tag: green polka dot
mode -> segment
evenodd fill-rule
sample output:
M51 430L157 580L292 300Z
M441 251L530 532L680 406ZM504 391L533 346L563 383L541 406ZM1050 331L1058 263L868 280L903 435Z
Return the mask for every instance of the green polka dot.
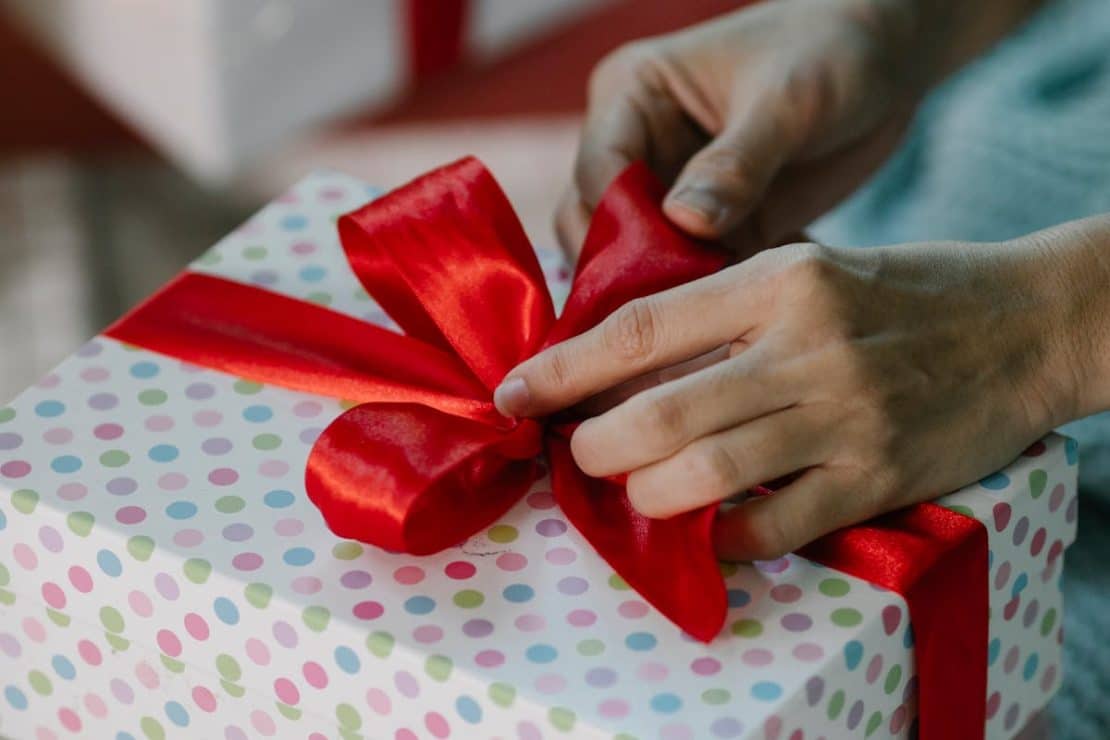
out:
M168 397L167 393L160 389L148 389L141 391L138 395L138 399L140 403L146 406L155 406L165 403Z
M374 655L380 658L387 658L391 653L395 642L393 636L387 632L376 631L368 635L366 642L368 650Z
M161 654L160 659L163 665L171 672L181 674L184 670L184 663L165 654Z
M105 633L105 640L114 651L119 652L125 652L130 646L130 641L116 634L109 633Z
M865 736L870 737L879 727L882 723L882 713L875 711L869 718L866 727Z
M339 408L345 411L355 407L361 404L359 401L348 399L343 399L338 402Z
M576 647L578 653L583 656L590 657L596 656L602 654L605 649L604 643L597 639L587 639L579 642Z
M434 680L441 682L446 681L449 677L453 667L453 663L451 659L442 655L433 655L428 657L425 663L425 672Z
M306 301L320 305L328 306L332 303L333 297L330 293L322 291L315 291L310 293L305 297Z
M254 437L253 442L253 446L259 450L273 450L279 447L282 443L281 437L277 435L268 433L266 434L260 434Z
M465 589L456 593L453 598L454 603L461 608L475 608L481 606L484 602L484 596L481 592L471 589Z
M851 627L860 624L862 620L862 615L858 610L849 607L845 607L834 610L830 616L832 623L841 627Z
M489 686L488 693L490 700L495 704L501 707L507 707L511 706L515 699L516 691L512 685L500 682L495 682Z
M631 589L625 580L615 573L608 578L608 584L613 590L624 591Z
M565 732L569 731L574 727L576 716L572 710L562 707L552 707L548 713L548 719L552 726L561 731Z
M613 740L640 740L637 736L622 732L614 736Z
M845 698L844 690L837 690L831 697L827 709L827 715L830 720L836 720L843 709Z
M78 511L69 513L66 520L68 528L75 534L81 537L86 537L91 531L95 522L95 518L91 513L83 511Z
M902 673L901 665L895 664L889 670L884 683L884 689L885 693L890 694L894 692L901 683Z
M362 301L367 301L371 299L368 293L365 289L359 288L354 291L353 297L357 300Z
M256 394L262 390L263 384L244 379L239 379L233 384L233 388L237 393L245 395L252 395Z
M214 505L215 509L220 513L229 514L236 513L242 510L245 506L245 502L243 498L233 495L226 495L217 499Z
M216 659L216 666L221 676L226 679L232 681L238 681L242 674L241 668L238 662L232 656L225 653L220 653Z
M131 556L137 560L143 562L147 561L151 556L155 548L155 544L153 539L144 535L139 535L129 538L127 544L127 549Z
M222 261L222 255L214 249L207 251L195 260L195 264L209 266L217 264Z
M234 698L242 698L245 694L245 688L232 682L225 680L221 680L220 683L225 692Z
M101 607L99 614L101 622L109 632L118 633L123 631L125 624L123 617L118 610L110 606Z
M732 624L731 629L732 634L741 637L754 638L762 634L763 630L763 626L759 620L748 618L737 620Z
M196 584L202 584L206 582L212 570L212 566L207 560L199 558L190 558L184 563L183 568L184 573L187 579Z
M969 507L961 505L952 505L947 507L951 511L970 517L974 517L974 513Z
M31 514L35 509L39 499L39 495L36 491L29 489L19 489L12 492L11 497L12 506L19 512L23 514Z
M340 703L336 708L335 714L341 726L347 729L356 730L361 727L362 721L358 711L351 705L347 703Z
M719 688L705 690L700 697L705 704L712 705L720 705L728 703L731 699L731 694L728 690Z
M322 606L314 605L305 608L302 614L302 618L305 625L311 630L318 633L324 631L328 625L330 620L330 611Z
M0 586L4 586L9 585L10 581L10 572L7 567L0 563Z
M269 251L263 246L252 245L244 248L241 253L246 260L257 261L265 259Z
M487 535L492 542L503 544L515 541L519 535L518 530L510 525L498 524L489 529Z
M296 721L300 719L302 715L301 710L281 702L275 702L278 712L284 717L291 720Z
M265 609L269 604L272 594L272 588L267 583L255 582L247 585L244 589L244 596L248 603L259 609Z
M822 594L832 597L841 597L846 595L850 589L850 585L846 580L839 578L826 578L820 582L819 589Z
M42 672L38 670L32 670L28 675L28 680L33 690L37 693L43 696L49 696L52 692L52 685L48 677Z
M16 409L9 407L0 408L0 423L6 423L12 420L16 417Z
M346 729L341 727L339 730L339 737L343 740L365 740L364 735L356 731Z
M1031 494L1034 499L1039 498L1046 488L1048 479L1047 472L1041 469L1036 469L1030 472L1028 480Z
M48 618L56 625L60 627L68 627L71 622L71 618L63 613L53 609L49 608L46 611Z
M1043 636L1047 636L1051 631L1055 625L1057 613L1055 608L1049 608L1042 617L1040 628L1040 632Z
M115 449L103 452L98 459L103 466L113 468L117 468L127 464L130 460L130 455L123 450Z
M5 589L0 588L0 604L6 605L10 605L14 604L16 599L14 593Z
M363 546L357 542L349 541L344 541L336 544L332 550L333 557L340 560L352 560L358 558L363 552Z
M145 736L151 740L164 740L165 736L165 732L163 727L160 722L149 716L143 716L140 722L140 726Z

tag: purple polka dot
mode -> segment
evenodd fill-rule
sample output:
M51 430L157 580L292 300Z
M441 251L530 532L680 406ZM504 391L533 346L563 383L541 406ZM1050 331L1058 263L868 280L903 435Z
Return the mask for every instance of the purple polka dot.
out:
M205 400L211 398L215 393L215 388L210 383L202 382L196 382L187 386L185 390L185 396L192 400Z
M820 700L823 694L825 683L821 677L815 676L807 680L805 685L806 699L809 706L815 706Z
M211 471L208 476L208 480L214 485L225 486L233 484L238 480L239 476L237 472L230 468L218 468Z
M155 577L154 581L156 589L161 596L167 600L172 601L176 600L179 596L180 592L177 584L173 577L166 573L158 573Z
M675 723L663 726L660 731L660 740L693 740L693 732L688 725Z
M158 482L158 486L164 490L176 491L184 488L188 483L188 479L184 474L175 472L165 474L159 477Z
M422 625L413 630L413 636L416 641L425 644L429 644L437 642L443 638L443 630L439 626L433 625Z
M161 432L170 430L174 427L175 423L173 419L166 415L154 415L145 420L144 425L147 430L157 432Z
M370 585L373 579L370 573L362 570L351 570L343 574L340 578L341 584L347 588L354 589L364 588Z
M253 272L248 279L252 282L259 285L268 286L272 285L278 282L280 276L273 270L265 269Z
M419 693L419 684L409 672L401 670L397 672L394 677L394 682L397 689L401 694L409 698L415 698Z
M18 448L22 444L23 440L19 434L13 433L2 433L0 436L0 450L10 450Z
M557 585L558 591L565 595L579 595L585 592L589 588L588 583L585 579L574 576L561 579Z
M215 437L204 440L201 445L202 452L212 455L222 455L228 453L232 448L232 444L230 440L222 437Z
M67 444L71 442L74 436L71 429L58 427L47 430L43 435L43 439L50 444Z
M738 720L732 717L723 717L715 720L711 725L710 729L715 737L725 739L741 737L744 727Z
M819 660L824 657L824 650L820 645L809 642L798 643L792 651L793 656L801 661L808 662Z
M321 434L323 430L321 428L313 427L303 429L298 435L301 442L307 445L314 444Z
M116 520L123 524L129 525L138 524L146 519L146 511L142 507L136 506L125 506L117 510L116 515Z
M469 637L474 638L483 638L493 633L494 627L490 621L484 619L471 619L464 623L462 627L463 633Z
M20 644L15 637L8 633L0 633L0 651L12 658L20 657L22 650Z
M854 730L859 724L863 715L864 707L861 700L856 700L850 709L846 719L847 728Z
M95 410L109 410L118 406L118 397L113 393L96 393L89 397L88 401L88 405Z
M773 660L773 655L769 650L761 648L753 648L744 651L741 656L741 661L748 665L757 666L769 665Z
M263 565L263 557L257 553L251 552L242 552L232 558L232 565L238 570L247 572L256 570Z
M48 526L42 526L39 532L39 538L44 548L53 553L57 553L61 551L64 545L62 537L58 531L52 527Z
M285 648L292 648L296 646L298 642L298 637L295 629L286 622L280 620L275 622L272 628L272 633L276 641Z
M785 571L789 566L790 562L788 558L784 557L770 561L758 561L754 563L755 567L761 571L771 573L780 573Z
M77 350L76 355L83 358L94 357L100 354L103 348L99 342L93 341L89 341L83 345Z
M1029 518L1022 516L1015 525L1012 532L1012 540L1014 545L1019 546L1023 543L1028 533L1030 525Z
M301 520L294 518L285 518L274 523L274 529L277 534L281 536L295 536L301 534L304 529L304 525Z
M272 478L281 477L288 473L289 469L288 463L280 460L267 460L260 464L258 470L261 475Z
M68 501L75 501L80 499L87 495L88 491L87 487L83 484L74 482L70 482L62 485L57 489L57 495L62 499Z
M1065 511L1065 521L1070 524L1075 522L1077 516L1078 496L1073 496L1070 500Z
M321 403L314 401L299 401L293 408L293 413L300 418L311 418L320 414L323 408Z
M80 376L84 381L92 383L102 382L106 380L110 377L110 373L108 369L100 366L96 366L87 368L81 371Z
M119 496L129 495L137 490L138 484L134 479L127 477L119 477L111 479L106 485L106 488L109 493Z
M198 529L184 529L177 532L173 538L174 543L181 547L189 548L197 546L203 542L204 538L203 534Z
M544 674L535 680L535 687L541 693L550 695L562 692L566 687L566 681L562 676L555 674Z
M618 674L612 669L607 667L591 668L585 675L585 679L588 685L597 688L607 688L612 686L618 681Z
M546 519L537 523L535 527L535 531L542 536L547 537L553 537L561 535L566 531L567 526L564 521L556 519Z
M1004 728L1008 731L1014 729L1017 724L1018 719L1020 715L1020 706L1016 703L1012 703L1008 708L1004 716Z
M235 542L241 542L251 538L253 535L253 528L246 523L238 522L225 527L222 532L223 537L227 540Z
M564 547L558 547L547 551L544 558L550 563L557 565L567 565L573 563L577 557L575 551Z
M792 603L798 601L802 595L802 591L798 586L791 584L780 584L771 588L770 595L773 600L780 603Z
M110 690L114 697L123 704L128 705L132 703L134 699L134 692L128 684L119 678L114 678L110 683Z
M809 629L812 625L812 620L808 615L801 613L790 613L783 616L781 621L782 626L787 630L793 632L801 632Z

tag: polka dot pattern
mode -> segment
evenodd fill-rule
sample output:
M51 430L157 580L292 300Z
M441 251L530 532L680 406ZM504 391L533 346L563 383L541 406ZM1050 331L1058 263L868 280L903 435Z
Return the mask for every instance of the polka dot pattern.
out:
M0 628L0 715L5 733L34 737L99 736L124 738L379 735L387 737L547 737L557 733L676 738L860 736L901 738L915 723L912 632L900 597L795 557L725 569L729 610L726 630L710 647L682 635L605 566L562 516L545 477L502 519L457 547L434 556L411 558L335 539L303 492L304 462L317 435L345 408L337 401L260 385L97 338L0 414L0 597L5 616ZM992 554L991 731L1009 734L1059 685L1060 571L1063 550L1074 536L1074 461L1061 438L1049 437L1007 469L943 501L988 523ZM262 286L364 319L389 323L357 285L339 250L332 218L371 197L364 185L338 175L319 175L293 189L207 253L193 268ZM544 251L540 259L558 297L565 295L566 273L555 253Z

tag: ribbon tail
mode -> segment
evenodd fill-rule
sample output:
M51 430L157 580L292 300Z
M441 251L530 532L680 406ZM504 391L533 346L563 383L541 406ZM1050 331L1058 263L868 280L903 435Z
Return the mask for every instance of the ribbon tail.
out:
M726 589L712 545L711 530L717 507L711 506L664 520L650 519L638 514L630 505L623 485L612 481L588 477L578 469L571 456L569 442L553 434L546 440L555 497L566 516L614 570L636 591L671 621L699 641L709 642L717 636L724 624L727 611Z

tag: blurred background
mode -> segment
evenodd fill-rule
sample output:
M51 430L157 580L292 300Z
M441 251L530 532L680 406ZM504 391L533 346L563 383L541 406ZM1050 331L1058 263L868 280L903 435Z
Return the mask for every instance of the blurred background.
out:
M329 0L0 0L0 74L6 98L0 118L0 398L7 400L190 261L274 195L314 168L345 170L383 187L391 187L437 165L469 153L483 159L506 188L534 242L551 245L550 215L570 173L589 71L604 54L626 41L679 28L737 7L733 0Z

